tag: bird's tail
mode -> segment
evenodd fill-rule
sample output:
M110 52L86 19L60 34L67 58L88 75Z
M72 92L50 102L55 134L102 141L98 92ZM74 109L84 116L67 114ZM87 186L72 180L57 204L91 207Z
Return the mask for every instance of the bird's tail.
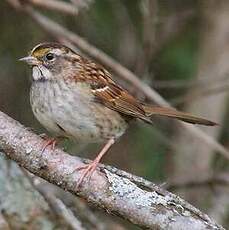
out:
M178 119L188 123L204 125L209 126L213 126L218 124L216 123L206 119L194 116L188 113L178 111L174 109L170 108L153 106L147 105L143 105L143 108L145 112L147 117L150 117L155 115L164 116L166 117Z

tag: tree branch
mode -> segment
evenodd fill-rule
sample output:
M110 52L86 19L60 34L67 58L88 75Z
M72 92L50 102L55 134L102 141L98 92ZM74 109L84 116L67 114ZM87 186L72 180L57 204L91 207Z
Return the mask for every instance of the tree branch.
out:
M26 0L29 4L40 7L42 8L56 11L70 15L76 15L79 13L79 9L88 7L89 1L88 2L80 3L81 2L75 3L77 2L71 3L73 4L67 2L56 0Z
M212 175L208 175L208 177L204 178L200 178L193 180L174 181L174 182L172 181L168 183L166 183L163 187L167 189L172 190L182 188L192 188L204 186L228 186L229 184L229 174L227 173L218 173L220 174Z
M67 207L66 206L62 200L57 197L53 194L47 191L46 190L45 186L40 186L41 182L42 183L40 178L37 177L32 174L28 173L28 171L24 170L22 170L24 174L28 179L35 190L39 192L41 196L42 196L49 206L51 210L55 213L56 217L59 218L63 219L68 226L69 226L74 230L85 230L80 220L74 216L73 212Z
M32 173L76 195L78 195L111 213L115 214L136 224L142 227L154 229L156 228L163 229L177 229L177 225L181 229L224 229L215 223L207 216L180 198L166 191L163 191L156 186L152 187L152 191L147 191L139 187L128 179L119 176L105 169L96 170L90 181L84 182L80 190L76 189L77 182L80 177L82 172L74 169L82 165L80 158L71 156L58 149L54 151L46 149L43 153L40 151L43 145L43 140L32 132L25 128L18 122L14 120L0 111L0 146L4 151L7 156Z

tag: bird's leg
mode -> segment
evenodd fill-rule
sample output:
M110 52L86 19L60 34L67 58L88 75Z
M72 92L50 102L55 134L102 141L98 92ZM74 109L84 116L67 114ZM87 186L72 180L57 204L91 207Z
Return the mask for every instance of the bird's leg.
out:
M44 143L41 150L42 152L43 153L48 146L51 146L51 150L54 150L56 145L58 145L56 144L64 138L60 136L55 138L50 138L46 136L48 135L44 134L41 134L43 135L39 135L44 138Z
M114 138L111 138L105 145L94 160L90 163L83 166L78 167L74 170L84 170L84 171L79 180L77 184L77 189L80 186L86 176L89 180L95 170L102 157L104 156L109 149L115 142Z
M62 136L58 136L54 138L51 138L49 137L45 134L40 134L42 135L38 135L40 136L44 139L43 142L43 144L41 150L42 155L46 149L46 148L50 146L52 151L53 151L58 143L64 139L66 138ZM64 162L63 161L63 157L59 158L61 159L51 161L50 164L55 164L53 165L60 163Z
M45 140L42 148L41 150L42 154L48 146L51 146L51 150L54 150L57 143L57 140L55 138L52 138Z
M43 153L48 146L51 146L51 150L55 150L54 149L57 143L57 140L54 138L51 138L44 140L44 143L42 147L42 151L41 149L42 153Z

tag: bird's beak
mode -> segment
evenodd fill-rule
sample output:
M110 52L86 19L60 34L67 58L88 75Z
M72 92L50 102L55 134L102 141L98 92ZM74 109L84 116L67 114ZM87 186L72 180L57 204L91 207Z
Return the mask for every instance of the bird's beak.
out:
M32 56L25 56L27 57L20 58L19 61L21 61L25 62L29 65L33 65L31 66L35 65L38 65L39 63L39 61L37 60L38 59Z

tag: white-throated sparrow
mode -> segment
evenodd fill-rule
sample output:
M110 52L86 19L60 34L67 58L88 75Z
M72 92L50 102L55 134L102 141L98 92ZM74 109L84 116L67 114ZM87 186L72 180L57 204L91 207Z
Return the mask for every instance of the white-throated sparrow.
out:
M152 119L154 115L164 116L181 120L189 123L207 125L211 126L217 123L172 109L143 104L112 80L111 74L101 66L77 54L69 48L63 45L55 43L44 43L38 45L30 52L29 56L19 59L26 62L32 67L32 84L30 92L30 100L33 112L35 116L44 127L58 136L64 136L85 143L98 142L107 143L92 163L84 167L85 171L79 181L79 185L85 176L91 176L101 158L111 146L125 131L128 126L128 122L136 117L148 123L152 123Z

